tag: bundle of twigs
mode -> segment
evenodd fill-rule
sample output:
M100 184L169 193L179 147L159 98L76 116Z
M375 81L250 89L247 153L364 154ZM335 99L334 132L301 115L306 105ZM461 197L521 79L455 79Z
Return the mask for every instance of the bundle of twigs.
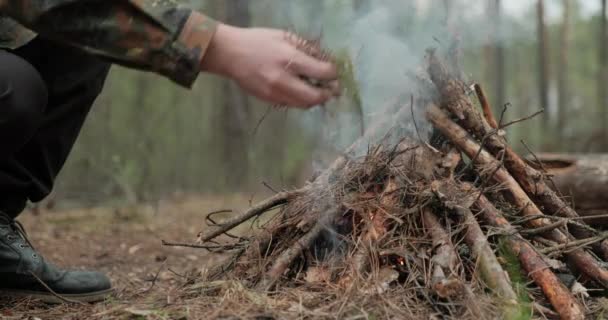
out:
M404 139L396 144L381 143L361 157L352 156L352 151L364 148L369 140L365 137L356 143L325 172L300 190L281 192L253 206L244 213L219 223L210 215L211 228L199 236L199 244L193 246L215 251L234 251L233 256L208 274L207 279L237 278L248 287L267 292L280 288L313 284L334 288L370 290L377 293L394 286L410 288L415 294L408 300L428 305L429 314L441 313L456 317L466 314L484 318L483 312L476 306L476 296L490 291L500 303L499 311L505 317L516 318L523 295L537 313L567 319L584 319L585 287L608 288L608 271L603 267L608 255L608 234L597 231L577 218L577 212L548 186L549 177L528 165L511 148L504 137L504 130L521 120L508 123L495 119L480 86L471 87L443 62L434 51L428 51L428 79L436 96L425 102L427 119L436 130L433 143ZM270 211L274 212L251 237L230 233L239 226ZM412 105L405 105L394 118L409 113ZM385 125L368 129L368 135L377 135ZM482 108L478 108L471 98L476 94ZM520 275L528 278L519 284L513 279ZM563 281L569 277L578 281Z

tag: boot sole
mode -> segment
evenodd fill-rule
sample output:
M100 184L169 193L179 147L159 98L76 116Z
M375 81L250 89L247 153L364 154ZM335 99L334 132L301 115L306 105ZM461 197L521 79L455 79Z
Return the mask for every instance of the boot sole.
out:
M57 294L61 297L56 296L51 293L22 290L12 290L0 289L0 296L19 298L29 298L36 299L49 304L61 304L67 302L59 297L75 302L92 303L104 301L114 293L114 289L110 289L106 290L83 294Z

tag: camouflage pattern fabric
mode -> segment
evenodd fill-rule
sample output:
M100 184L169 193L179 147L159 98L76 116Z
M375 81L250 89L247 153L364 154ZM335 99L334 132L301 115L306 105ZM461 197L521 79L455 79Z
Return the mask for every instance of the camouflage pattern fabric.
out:
M198 75L201 61L215 32L216 22L212 19L190 9L179 6L175 0L0 0L0 48L11 49L17 48L27 43L38 34L52 40L66 43L115 63L129 67L159 73L186 87L190 87Z

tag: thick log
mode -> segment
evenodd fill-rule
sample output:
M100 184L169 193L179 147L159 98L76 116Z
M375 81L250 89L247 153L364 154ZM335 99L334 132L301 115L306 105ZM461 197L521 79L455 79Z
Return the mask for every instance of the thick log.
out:
M542 257L529 242L516 233L516 229L505 219L503 215L486 197L482 195L473 207L480 215L487 224L503 231L507 234L504 238L508 244L509 248L518 258L527 274L541 289L555 310L559 314L561 319L584 319L584 314L583 309L572 294L551 270L549 266Z
M431 104L427 107L427 119L458 148L474 161L477 170L482 177L489 172L493 180L506 190L505 195L509 197L514 206L518 208L523 216L532 217L544 216L544 214L535 204L517 182L504 167L502 163L495 159L489 152L484 149L461 127L449 118L445 112L435 105ZM569 260L577 267L578 271L586 275L603 287L608 288L608 271L602 268L597 260L582 248L565 253ZM573 237L569 236L565 231L554 229L545 233L543 237L561 244L571 241ZM540 228L548 225L552 222L545 218L530 220L530 226L534 228Z
M483 146L493 155L498 158L504 158L504 166L531 198L550 215L556 215L571 218L579 218L577 212L569 205L547 184L543 174L526 163L506 142L496 131L503 128L493 129L466 94L468 88L462 81L450 75L449 71L433 51L428 54L428 69L431 79L440 93L442 106L448 110L453 116L457 118L457 122L479 141L483 141ZM608 240L594 246L594 249L604 260L608 261ZM576 238L582 239L594 236L584 228L572 226L571 231Z
M601 213L608 214L608 170L608 154L540 154L535 157L530 157L528 162L533 166L542 170L546 170L547 174L551 176L557 190L564 196L571 201L577 211L581 216L594 215ZM601 225L608 226L608 216L601 218L585 220L589 224L601 226ZM540 161L540 165L536 162Z

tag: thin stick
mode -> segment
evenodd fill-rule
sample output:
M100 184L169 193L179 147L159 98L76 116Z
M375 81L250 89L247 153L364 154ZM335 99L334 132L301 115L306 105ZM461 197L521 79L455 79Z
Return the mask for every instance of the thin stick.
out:
M601 214L599 215L595 215L581 216L572 218L568 218L568 219L577 220L587 220L603 218L608 218L608 214Z
M519 141L521 142L521 143L526 149L534 158L537 164L540 168L542 173L547 177L553 188L558 194L559 198L563 198L564 197L557 187L554 180L549 175L543 163L527 144L523 139ZM565 204L563 208L561 208L556 212L552 215L560 215L563 209L571 207L566 204ZM572 207L574 207L574 203L572 203Z
M559 319L559 314L558 314L552 310L539 304L539 303L534 302L536 303L533 303L533 308L534 312L535 312L541 316L546 319Z
M533 220L540 219L547 219L557 221L562 221L566 224L572 225L580 228L585 229L591 233L589 234L597 234L599 231L585 224L577 222L579 220L584 220L583 217L573 218L569 218L554 216L542 215L544 216L531 216L527 217L519 218L513 222L513 224L522 225Z
M505 129L513 125L530 120L544 113L544 109L542 109L528 116L518 119L512 121L505 124L501 126L501 129Z
M168 260L169 259L165 259L157 271L153 279L151 284L148 288L141 292L141 294L144 294L151 291L155 286L162 270L165 267Z
M276 194L277 193L278 193L280 192L275 189L268 183L264 181L262 184L268 189Z
M419 140L420 144L424 144L424 142L421 136L416 120L414 112L414 95L411 95L410 108L412 121L414 125L417 136Z
M602 241L608 239L608 233L595 237L573 241L566 243L560 244L556 246L542 249L539 251L544 254L550 254L559 251L576 249L590 245L594 243L597 243Z
M209 251L215 251L213 252L222 251L233 250L239 248L243 247L242 246L237 244L225 245L204 245L184 243L176 243L168 242L164 240L162 240L162 246L177 247L193 248L200 249L205 249Z
M273 109L273 105L269 106L257 123L253 130L251 134L251 136L256 136L257 133L262 124L267 117L271 112ZM279 107L280 109L280 106Z
M305 189L301 189L295 191L278 193L272 197L265 200L252 207L244 213L229 220L221 224L219 227L200 236L200 241L205 242L215 238L224 233L233 229L248 220L256 216L261 215L270 210L276 207L287 203L292 199L303 193Z
M475 84L474 87L476 93L479 101L482 107L483 112L484 116L492 128L496 129L500 128L493 114L493 112L490 106L490 104L484 91L480 84Z
M550 231L563 227L567 225L567 221L566 220L562 220L542 227L532 229L528 229L520 230L519 232L523 235L528 235L526 236L543 234L549 231Z
M284 251L276 260L268 272L265 279L260 283L261 289L268 291L273 290L285 271L292 263L296 258L302 254L303 250L308 249L326 227L321 223L317 223L309 232L305 234L299 239L295 241L293 245Z
M227 213L233 213L233 211L232 210L228 210L222 209L224 210L219 210L208 213L206 217L205 217L207 224L207 226L221 227L221 224L215 221L213 217L216 215ZM241 239L243 238L232 234L228 232L224 232L224 235L234 239Z

